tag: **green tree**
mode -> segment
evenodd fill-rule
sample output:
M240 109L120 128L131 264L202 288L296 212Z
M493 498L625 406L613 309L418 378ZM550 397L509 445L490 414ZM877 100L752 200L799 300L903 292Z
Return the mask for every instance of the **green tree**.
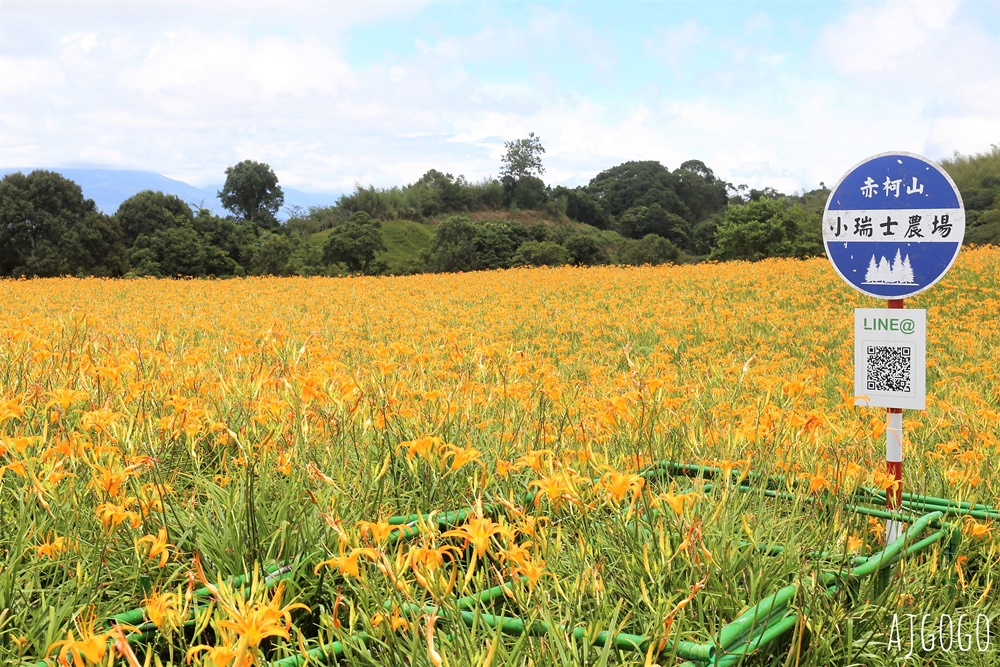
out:
M553 240L550 237L552 231L548 225L541 221L536 221L529 224L523 228L527 235L526 240L534 240L538 241Z
M99 212L92 200L84 198L82 191L77 184L55 172L36 170L27 175L17 172L6 175L0 182L0 276L37 276L82 275L115 276L124 274L129 267L119 225L115 220Z
M193 223L194 228L202 237L205 243L218 249L233 261L237 266L235 275L241 275L252 260L253 253L262 231L254 222L238 224L231 219L217 216L207 209L200 209L194 218ZM210 275L234 275L232 272L222 274L210 272Z
M500 179L506 195L506 203L524 209L536 209L541 207L548 198L544 183L540 177L545 172L541 157L545 150L535 133L529 133L528 137L505 143L506 151L501 161Z
M588 192L596 198L604 210L616 217L621 216L629 209L639 206L648 206L657 202L664 210L688 220L692 220L691 212L674 189L679 180L658 161L637 161L624 163L600 173L591 180L587 188Z
M253 251L249 267L249 272L255 275L266 275L279 276L290 275L293 271L290 262L294 248L291 240L286 236L277 233L265 232L260 238Z
M189 227L193 225L194 216L190 207L177 196L149 190L144 190L123 201L114 215L122 230L123 240L126 246L132 247L140 235L152 236L157 230L178 227Z
M431 216L443 212L455 212L468 210L472 202L472 193L468 182L461 176L455 178L449 173L444 173L431 169L423 175L416 185L424 188L427 193L422 212L425 217Z
M505 195L503 184L498 180L493 178L489 178L476 183L471 183L467 186L470 202L469 209L482 209L497 210L503 206Z
M629 209L620 217L618 226L621 234L628 238L638 239L650 234L655 234L669 239L679 247L690 248L692 231L689 222L680 216L666 211L659 203L655 202L647 206L639 206Z
M290 272L294 275L311 276L328 274L328 269L323 260L323 248L301 237L292 236L293 251L289 261Z
M360 211L353 214L344 222L331 231L324 247L323 257L326 262L344 264L348 270L353 272L372 273L376 265L376 257L387 250L381 234L381 222Z
M634 266L649 265L657 265L676 261L679 256L679 249L666 238L655 234L649 234L640 239L625 239L618 248L617 256L620 263Z
M688 220L692 227L713 214L724 210L728 202L729 185L717 178L712 170L699 160L688 160L672 173L674 180L673 187L692 215Z
M993 186L1000 185L1000 144L991 144L990 150L974 155L963 155L956 150L952 158L941 160L941 165L953 180L962 194L964 201L967 192L984 185L983 180L987 179ZM969 208L967 201L965 206Z
M227 168L225 185L218 193L221 204L242 222L252 221L265 228L275 228L279 226L276 215L284 201L284 195L275 174L268 164L246 160Z
M1000 245L1000 207L995 207L982 212L978 219L976 226L967 229L965 234L964 243L968 245L984 245L989 244Z
M602 229L609 229L612 222L611 217L603 208L598 200L583 187L570 189L560 185L552 189L551 195L552 199L565 197L566 201L565 215L572 220L584 223Z
M725 216L724 210L710 216L698 224L694 229L692 233L692 250L695 255L707 256L715 246L715 239L717 228L724 222Z
M964 240L965 244L1000 244L1000 145L993 144L990 151L974 155L964 156L956 152L953 157L942 161L941 165L953 179L960 191L966 212L966 232Z
M133 273L157 277L174 277L178 276L201 277L208 275L206 264L212 248L203 242L202 238L191 226L177 226L158 229L151 234L140 235L130 250L130 257Z
M128 269L127 251L121 240L120 229L112 218L99 212L88 212L80 221L67 226L66 232L61 242L61 246L73 273L77 275L89 275L105 277L117 277L123 275Z
M522 225L503 222L490 222L476 223L466 216L450 216L437 225L430 247L423 261L429 270L439 272L450 272L506 268L512 265L515 252L521 243L532 238L532 231Z
M520 243L528 238L528 232L521 224L515 227L505 223L494 223L481 223L476 225L476 232L473 238L473 246L475 251L472 263L469 268L473 270L483 270L505 268L510 268L515 253Z
M455 215L442 220L435 228L430 248L424 262L431 271L442 272L450 272L471 270L476 261L477 253L475 244L476 236L476 224L466 216Z
M576 232L567 237L563 245L569 254L571 262L576 265L597 265L607 263L608 259L606 254L600 243L593 235L580 232Z
M527 177L540 177L545 171L540 156L546 152L538 137L532 132L526 138L504 143L506 151L501 161L501 179L510 179L516 182Z
M762 196L745 204L731 205L727 208L724 221L716 230L716 244L708 259L724 260L741 259L753 261L769 257L784 256L809 256L821 252L816 231L806 229L806 216L800 207L791 205L785 198L771 198Z
M345 194L338 198L337 207L349 215L358 212L363 212L376 219L390 219L392 215L392 208L389 200L388 191L379 191L373 185L366 188L356 183L353 193Z
M539 178L532 176L528 176L517 181L511 183L506 187L507 203L523 210L537 210L542 208L548 200L548 193L544 182Z
M297 205L285 208L289 215L282 226L287 233L307 236L324 230L333 226L332 224L325 224L321 217L321 211L328 209L336 210L335 207L324 207L314 206L307 209Z
M200 209L195 216L190 207L176 196L147 190L136 194L122 203L114 217L122 227L132 266L132 272L139 275L166 277L177 276L224 276L241 275L244 269L231 255L247 254L235 248L231 238L238 228L232 221L219 218L206 209ZM247 227L257 228L251 223Z
M525 241L518 249L513 258L514 265L538 266L556 266L568 264L570 260L569 252L563 246L551 241Z

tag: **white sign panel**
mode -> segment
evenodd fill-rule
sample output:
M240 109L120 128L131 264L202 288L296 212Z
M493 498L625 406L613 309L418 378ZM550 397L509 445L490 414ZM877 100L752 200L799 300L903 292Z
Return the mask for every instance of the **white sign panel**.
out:
M926 311L919 309L855 309L855 405L925 410L926 406Z

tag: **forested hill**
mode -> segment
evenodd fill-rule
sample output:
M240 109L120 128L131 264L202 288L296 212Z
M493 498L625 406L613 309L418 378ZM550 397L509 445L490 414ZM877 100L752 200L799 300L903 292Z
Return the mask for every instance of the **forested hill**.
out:
M109 216L67 175L42 170L6 174L0 182L0 276L122 275L191 276L391 274L495 269L523 265L651 264L708 260L756 260L774 256L805 257L822 254L820 217L830 192L824 187L794 195L726 183L701 161L689 160L672 169L656 161L629 161L599 172L584 186L572 188L545 184L541 141L534 136L508 143L498 177L475 182L433 168L412 184L382 189L360 186L329 204L295 208L287 220L278 216L292 201L268 165L247 160L226 169L225 184L218 189L218 209L190 192L180 195L150 188L125 198ZM1000 147L994 145L989 152L942 161L961 191L967 212L966 244L1000 244Z

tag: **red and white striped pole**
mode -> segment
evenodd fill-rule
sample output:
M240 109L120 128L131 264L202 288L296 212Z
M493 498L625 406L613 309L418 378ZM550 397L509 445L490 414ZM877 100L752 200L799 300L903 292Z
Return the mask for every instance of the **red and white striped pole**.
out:
M894 485L886 491L886 510L895 514L902 508L902 465L903 441L902 408L887 408L886 451L886 472L894 479ZM903 523L896 519L887 519L885 531L886 545L892 544L903 532ZM904 299L889 299L888 304L888 309L904 309Z

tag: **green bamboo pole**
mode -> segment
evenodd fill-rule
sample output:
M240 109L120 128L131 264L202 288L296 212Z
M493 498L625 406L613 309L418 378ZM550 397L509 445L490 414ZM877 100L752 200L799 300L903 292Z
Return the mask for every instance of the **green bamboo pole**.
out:
M473 608L478 602L487 603L499 597L506 595L511 589L509 583L505 583L483 591L479 593L459 598L456 602L457 607L461 610L467 610ZM526 577L521 580L527 581Z
M784 611L788 604L797 594L798 589L797 585L789 585L777 591L743 613L727 625L720 629L717 644L727 650L745 637L752 634L755 628L760 627L762 618L765 622L772 615L772 610L779 611Z
M477 620L505 634L514 635L545 636L550 634L550 629L546 623L538 621L528 624L519 618L461 610L456 616L467 626L472 627ZM596 646L610 645L620 650L639 652L645 652L653 640L646 636L627 633L610 633L606 631L599 631L590 642ZM671 652L676 650L676 654L685 659L708 661L713 660L716 650L714 645L682 641L667 643L664 652ZM452 612L429 606L422 606L412 603L405 603L398 608L409 616L433 613L440 613L441 617L457 620ZM587 628L577 627L569 632L576 641L587 640Z
M309 650L306 653L310 662L314 661L322 663L325 657L332 654L335 658L342 658L346 652L344 642L338 640L320 647ZM268 663L268 667L298 667L306 663L307 658L300 654L296 654L279 660ZM371 639L366 633L357 633L350 636L351 638L364 645Z
M918 535L926 528L940 521L943 516L941 512L933 512L916 519L913 523L898 539L882 551L868 558L867 562L854 568L848 572L848 577L855 579L871 576L880 570L896 561L910 544L912 538Z
M798 615L793 613L772 624L768 624L762 632L751 640L748 644L734 651L725 653L719 656L714 665L718 667L733 665L741 661L746 654L769 644L793 629L799 621Z

